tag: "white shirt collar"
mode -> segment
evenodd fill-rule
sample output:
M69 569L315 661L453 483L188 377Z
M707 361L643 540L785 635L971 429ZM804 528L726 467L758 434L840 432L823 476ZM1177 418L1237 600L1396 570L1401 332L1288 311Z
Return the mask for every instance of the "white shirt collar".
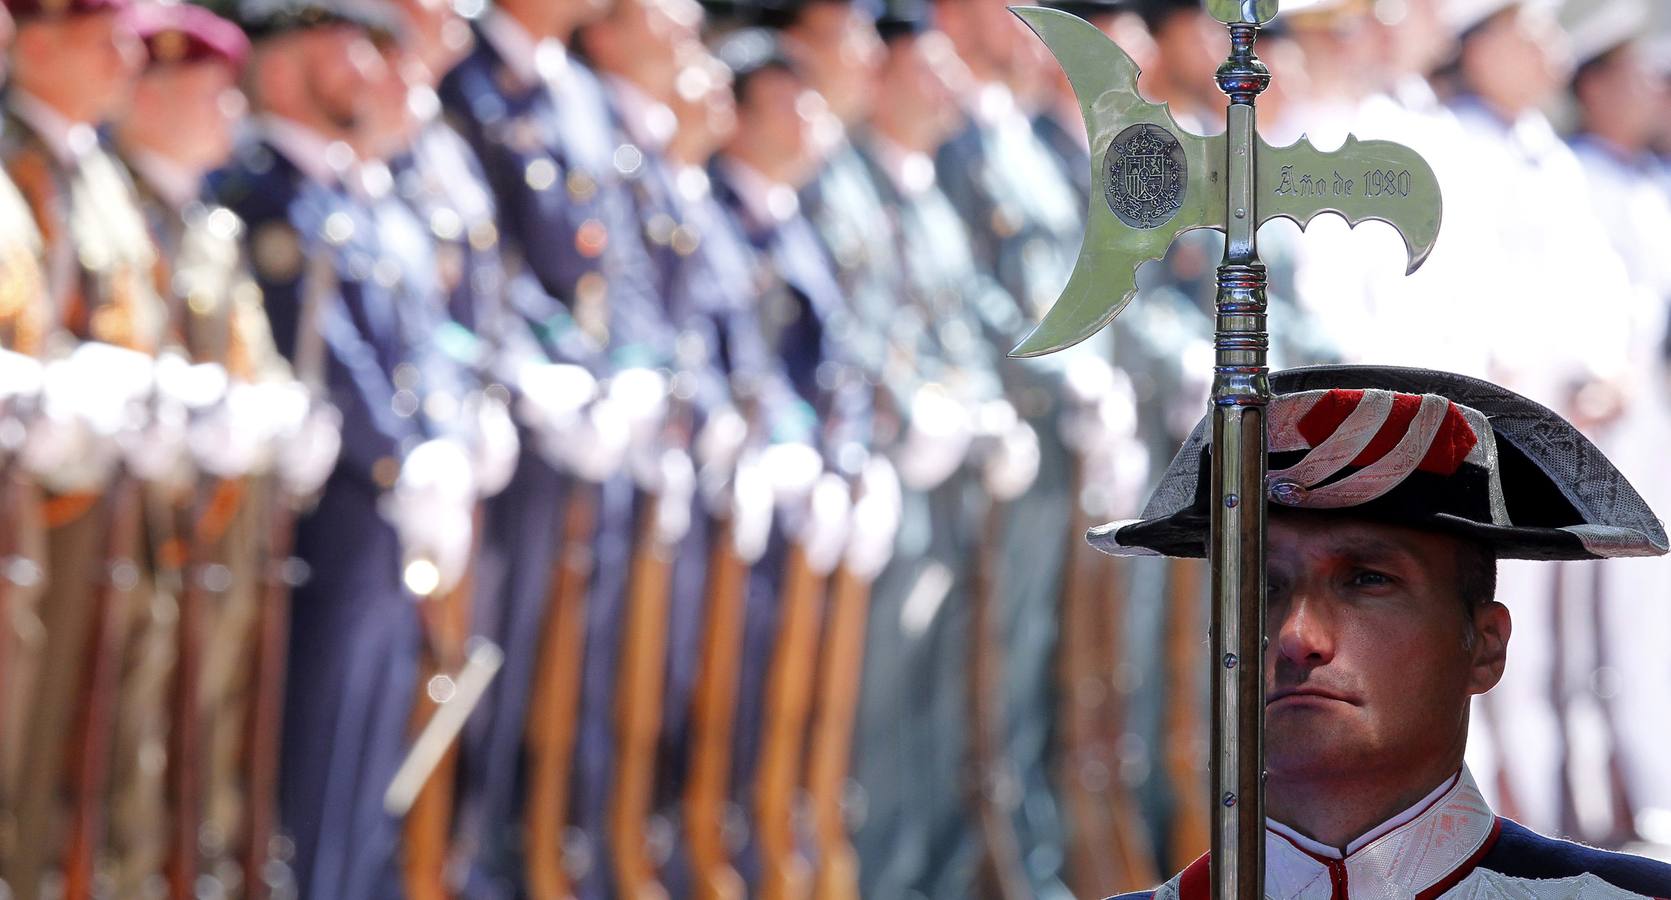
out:
M869 136L870 147L879 165L886 173L896 189L906 196L915 196L932 188L937 180L933 160L925 153L909 150L880 134L874 133Z
M159 154L144 149L136 149L127 153L124 157L136 175L164 202L176 210L182 210L200 198L201 178L189 168Z
M97 146L97 134L90 125L70 121L54 108L26 91L14 88L10 94L9 102L13 112L39 136L60 163L71 163Z
M481 30L484 37L515 76L526 85L533 86L542 82L555 83L561 79L568 69L567 51L558 40L547 38L536 38L518 21L499 10L492 10L481 19Z
M755 221L762 224L781 225L794 217L799 211L799 202L795 190L787 184L771 180L757 170L732 158L721 159L720 164L728 180L738 195L748 215Z
M1430 807L1444 794L1454 788L1462 777L1460 772L1443 782L1410 807L1349 843L1343 853L1338 849L1314 840L1275 820L1267 819L1267 827L1313 855L1334 859L1340 859L1349 856L1383 836L1413 820Z
M637 85L627 79L612 75L607 77L607 83L623 126L631 140L645 150L656 153L663 152L677 129L678 121L672 109L649 95Z
M1278 900L1324 900L1332 895L1332 876L1343 877L1353 896L1408 897L1418 895L1477 862L1477 855L1496 831L1496 818L1466 769L1445 782L1413 806L1350 843L1345 854L1312 841L1297 842L1293 831L1270 822L1266 843L1267 865L1266 896Z
M1411 898L1435 888L1449 888L1473 870L1497 833L1497 820L1466 768L1443 783L1420 802L1350 843L1344 856L1339 850L1307 839L1279 823L1269 822L1266 834L1266 879L1264 895L1268 900L1331 900L1338 884L1352 897ZM1155 891L1154 900L1205 900L1205 878L1191 885L1189 892L1181 893L1187 872L1201 874L1199 861ZM1199 889L1200 897L1186 895Z
M280 153L312 180L329 185L338 184L357 161L356 155L351 147L343 141L333 140L306 126L289 119L271 114L257 116L256 127L260 134Z

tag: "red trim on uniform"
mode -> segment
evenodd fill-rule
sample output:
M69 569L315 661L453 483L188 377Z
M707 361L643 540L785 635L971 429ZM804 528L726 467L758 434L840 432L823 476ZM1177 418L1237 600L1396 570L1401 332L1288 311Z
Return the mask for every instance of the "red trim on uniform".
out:
M1414 900L1435 900L1442 895L1456 886L1475 870L1498 841L1502 828L1502 819L1495 816L1491 831L1478 849L1456 869L1433 885L1416 894Z
M1182 871L1179 876L1178 891L1180 900L1211 900L1210 852L1203 854Z

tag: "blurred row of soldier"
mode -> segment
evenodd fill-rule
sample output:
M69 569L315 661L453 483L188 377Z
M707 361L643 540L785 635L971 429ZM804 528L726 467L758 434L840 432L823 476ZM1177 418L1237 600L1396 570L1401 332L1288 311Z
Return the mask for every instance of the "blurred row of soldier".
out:
M1150 885L1205 847L1201 570L1190 561L1120 564L1080 541L1086 525L1134 513L1154 453L1168 452L1200 413L1210 364L1206 284L1219 247L1205 236L1145 270L1145 299L1112 334L1042 361L1004 356L1055 297L1077 251L1091 165L1077 104L1040 44L995 0L771 2L703 7L691 0L246 0L218 9L109 0L7 0L15 24L5 90L0 461L0 873L13 896L411 898L1068 896ZM1525 67L1556 43L1541 12L1525 2L1322 3L1260 47L1287 86L1266 130L1326 119L1416 143L1445 184L1447 238L1422 278L1395 285L1392 248L1345 251L1328 235L1269 234L1281 363L1373 358L1486 372L1618 438L1648 460L1671 427L1660 372L1669 277L1641 216L1671 215L1649 154L1660 115L1621 125L1621 111L1667 101L1632 26L1589 40L1575 77L1552 52L1535 80ZM1662 686L1621 679L1649 618L1563 640L1561 609L1616 591L1576 564L1546 594L1545 647L1485 752L1523 820L1619 842L1633 836L1632 792L1666 780L1618 704L1651 702ZM1144 90L1197 130L1216 130L1222 31L1190 0L1073 3L1144 65ZM1479 328L1506 303L1562 305L1572 330L1490 342L1515 354L1480 359ZM1583 165L1535 112L1569 78L1584 109ZM1637 569L1643 611L1671 584L1662 567ZM1605 723L1602 749L1558 733L1580 717ZM1457 323L1453 334L1401 334L1404 317ZM1667 488L1609 449L1650 498ZM1585 776L1611 781L1599 815ZM1450 317L1401 312L1437 302Z

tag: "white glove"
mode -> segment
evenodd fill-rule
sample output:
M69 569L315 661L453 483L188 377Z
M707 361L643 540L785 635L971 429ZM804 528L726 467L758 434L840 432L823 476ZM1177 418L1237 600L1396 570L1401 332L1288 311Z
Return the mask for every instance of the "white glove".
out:
M805 505L823 469L823 460L818 451L806 444L791 442L770 445L761 452L759 462L770 485L772 494L778 507L786 509L797 509Z
M614 374L608 381L607 400L617 406L628 427L631 446L635 448L654 448L668 412L668 382L658 371L641 368L630 368Z
M811 492L796 538L810 568L815 574L822 576L830 574L841 560L842 551L847 542L850 528L851 492L845 480L835 473L826 473L819 477Z
M1180 386L1165 408L1166 423L1169 431L1180 439L1189 435L1207 411L1211 393L1213 365L1216 354L1211 343L1205 340L1198 339L1190 342L1180 355Z
M565 427L548 429L539 434L542 452L552 464L586 481L597 483L607 480L620 469L630 444L629 424L616 405L606 400L599 400L586 408Z
M19 460L41 485L54 492L69 493L95 490L107 480L122 454L119 437L137 429L144 419L141 402L151 389L152 359L140 353L89 341L78 346L70 356L49 362L42 371L38 414L31 423Z
M520 391L518 416L526 424L538 431L565 428L589 404L597 397L597 383L590 373L578 366L568 364L530 363L521 367L516 377Z
M988 494L997 502L1006 502L1019 496L1031 486L1039 468L1039 446L1034 430L1017 416L1012 406L1003 400L994 400L982 405L977 426L984 446L982 468L982 482Z
M688 533L691 523L691 514L696 484L695 468L688 454L676 448L667 448L660 454L655 489L655 537L660 546L669 547L677 545Z
M729 510L734 553L746 564L752 565L762 557L768 544L775 505L775 494L763 453L756 451L745 451L739 458L731 485Z
M179 354L167 353L155 360L151 418L138 441L129 448L130 468L146 480L167 485L177 490L190 489L203 460L222 465L211 474L226 476L243 474L229 452L226 458L218 458L223 438L213 425L202 429L225 405L230 381L224 368L214 363L192 364Z
M476 394L473 399L476 443L473 464L478 488L482 497L491 497L503 491L514 475L520 450L518 433L507 406L503 401L487 394Z
M900 482L892 466L882 456L871 456L860 477L858 496L852 507L850 537L843 561L850 574L866 583L872 582L892 556L901 516Z
M748 436L748 423L733 406L727 405L711 412L696 436L693 447L697 466L704 470L729 474L735 468Z
M477 493L469 455L458 442L448 439L432 439L419 445L406 455L395 485L388 498L388 515L400 538L403 550L406 585L418 595L442 594L457 585L467 570L472 542L472 515Z
M900 481L917 491L928 491L939 485L962 465L973 435L973 424L968 410L938 385L927 385L916 391L911 402L908 431L905 438L895 453Z
M193 418L187 434L188 447L197 467L210 475L220 478L233 478L253 473L267 462L267 443L271 436L271 411L263 405L270 393L250 383L237 382L230 385L222 402Z
M37 399L43 386L44 370L40 362L33 357L0 348L0 404L23 400Z
M332 405L323 401L313 402L299 383L291 383L296 386L290 395L300 400L300 415L292 418L286 433L282 438L274 464L276 474L287 493L294 497L309 497L320 490L336 466L341 446L341 413Z
M0 348L0 454L8 454L19 451L28 436L28 426L26 420L34 417L44 378L44 370L39 361L29 356Z

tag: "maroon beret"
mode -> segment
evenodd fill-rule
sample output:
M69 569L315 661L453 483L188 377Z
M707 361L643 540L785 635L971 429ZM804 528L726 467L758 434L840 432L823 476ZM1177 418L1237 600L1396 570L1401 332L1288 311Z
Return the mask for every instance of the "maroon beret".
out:
M186 2L166 3L144 0L128 8L128 19L146 47L151 65L212 61L222 62L235 70L241 70L249 54L250 42L238 26L201 6Z
M15 20L21 23L36 18L71 15L99 12L109 10L120 11L131 6L131 0L3 0L5 7Z

